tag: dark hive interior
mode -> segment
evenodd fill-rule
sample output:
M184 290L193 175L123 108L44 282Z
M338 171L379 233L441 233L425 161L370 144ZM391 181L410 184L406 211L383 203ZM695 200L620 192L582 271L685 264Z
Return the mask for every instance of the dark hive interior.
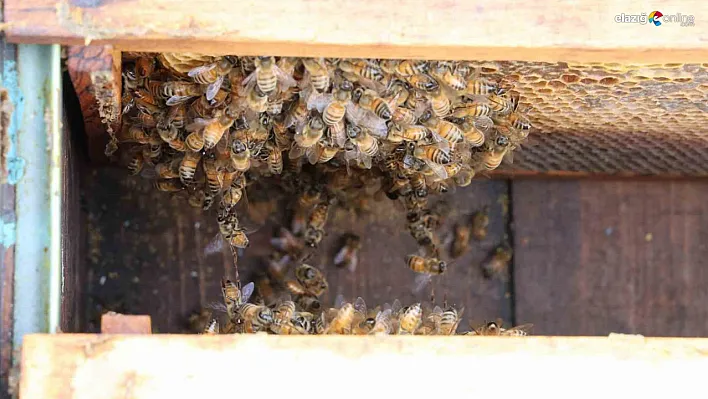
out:
M340 207L330 213L324 238L306 261L324 272L330 287L320 299L327 306L332 306L338 294L351 301L360 296L372 306L398 299L405 304L433 301L466 307L460 330L467 330L468 321L477 324L500 317L507 324L535 323L534 334L603 335L613 331L642 333L648 335L706 335L706 309L697 303L707 297L708 274L702 271L707 250L699 238L708 238L706 205L691 201L708 190L704 182L634 182L630 184L608 181L505 181L478 177L469 186L438 196L429 196L429 208L442 201L451 211L437 233L442 257L450 267L418 293L414 291L416 273L406 267L405 257L420 248L406 229L406 211L400 201L372 201L365 213ZM234 275L233 257L228 247L210 254L205 251L219 234L216 206L206 211L189 206L187 197L156 191L150 179L128 175L124 168L87 165L81 169L83 252L86 279L81 297L80 330L97 331L100 314L108 310L152 316L155 332L195 332L189 318L221 299L220 278ZM269 241L278 227L289 226L295 195L265 183L261 190L248 189L248 207L262 211L251 219L263 219L249 236L250 245L237 262L241 281L257 281L265 273L268 256L273 252ZM467 253L451 261L448 249L454 226L486 207L489 211L490 222L486 239L472 241ZM343 235L351 233L362 237L358 268L354 272L334 266L332 260L340 247ZM482 267L501 244L508 244L514 252L507 278L485 278Z

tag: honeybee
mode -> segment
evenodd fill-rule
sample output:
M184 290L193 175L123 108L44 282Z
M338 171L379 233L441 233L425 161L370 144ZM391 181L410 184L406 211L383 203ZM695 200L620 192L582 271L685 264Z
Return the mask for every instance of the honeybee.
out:
M179 168L179 174L180 180L184 185L189 186L194 185L194 177L196 173L197 168L202 156L200 152L186 152L180 163Z
M385 309L378 312L374 319L374 323L367 334L371 335L385 334L390 334L393 330L393 326L391 321L392 309Z
M259 113L268 111L268 94L264 92L257 86L254 86L247 89L246 100L246 106L251 110ZM236 103L233 104L236 106Z
M224 175L223 172L217 169L216 162L212 153L204 160L203 164L202 164L209 192L213 195L220 193L222 189Z
M297 281L303 288L306 294L314 295L316 297L320 296L328 289L328 284L323 273L318 269L312 266L306 264L302 264L295 268L295 276Z
M519 130L526 131L530 130L532 126L529 120L526 116L515 111L510 114L508 118L510 125L514 128Z
M425 139L431 135L431 133L427 127L420 125L413 125L402 127L398 125L394 125L390 131L387 139L392 142L411 141L416 142L421 141Z
M304 128L302 132L296 133L294 137L295 142L289 153L289 159L295 159L300 157L305 153L306 149L315 145L322 137L324 133L325 126L324 122L320 116L318 115L312 117L308 123Z
M301 193L295 205L294 213L291 226L292 233L297 234L301 233L305 228L307 224L307 218L311 209L323 199L323 188L319 186L315 185L307 188Z
M498 92L498 86L497 84L480 79L471 79L467 81L465 92L465 95L470 96L484 96Z
M458 62L455 66L453 73L457 76L462 77L460 78L466 79L471 75L474 69L471 63L472 62L465 61L461 61L463 62Z
M373 113L378 117L384 120L389 120L392 118L394 105L381 98L374 90L359 88L354 91L353 97L357 102L358 106Z
M231 163L233 168L238 171L243 172L247 171L251 165L251 152L247 146L243 141L239 140L235 140L232 142L231 155Z
M379 144L377 139L358 126L350 125L347 129L347 137L354 145L348 149L345 146L345 159L349 160L354 159L361 160L365 168L370 169L371 165L372 157L378 153L379 148Z
M431 144L433 145L416 146L412 156L423 161L424 161L433 173L443 179L448 178L447 173L443 165L449 164L452 160L450 154L442 149L439 144Z
M328 69L323 58L303 58L302 62L310 76L310 82L315 89L320 92L326 91L330 84L330 78Z
M454 238L451 250L451 256L454 258L460 257L462 255L468 250L471 232L471 226L465 223L458 223L454 229Z
M243 174L239 173L231 179L231 181L227 188L222 192L222 205L225 209L229 210L237 204L243 198L246 186L246 179Z
M384 60L381 64L386 71L390 73L394 73L403 78L406 78L418 74L424 73L428 71L430 66L430 62L423 60L403 60L399 61L391 60Z
M195 118L193 123L189 124L187 127L187 131L195 132L200 131L202 132L203 147L208 150L214 148L221 139L223 135L234 123L234 119L229 117L222 112L220 112L213 118L207 119L199 118Z
M507 245L502 245L496 248L495 248L492 254L487 261L483 263L482 268L484 276L489 279L494 277L498 277L504 281L508 280L508 270L509 264L513 256L513 250Z
M144 157L142 152L136 152L132 156L129 161L127 165L128 172L132 175L136 175L140 173L143 168L144 164Z
M205 335L215 335L219 333L219 324L217 319L212 319L205 327L203 331L204 336Z
M464 119L490 115L492 109L489 105L482 103L476 102L472 102L461 105L452 110L452 117Z
M302 251L304 247L304 243L287 229L281 226L277 231L277 235L270 239L270 244L276 249L287 254L294 256L298 255Z
M432 76L452 89L456 92L464 92L467 87L467 83L464 77L453 72L451 67L442 63L438 63L430 72Z
M408 255L406 258L407 267L414 271L414 272L421 273L437 275L442 274L447 270L447 263L443 261L436 258L425 258L421 256L415 255Z
M262 305L257 305L246 303L239 308L239 315L243 322L244 326L244 333L252 333L267 330L274 321L274 316L272 311L269 307Z
M343 244L342 246L335 256L334 261L334 265L337 267L346 267L351 272L355 272L358 262L358 252L361 247L361 241L359 236L352 234L346 234L343 238Z
M443 139L447 143L443 143L443 148L449 147L450 149L454 149L455 144L463 141L464 137L462 130L455 124L449 121L443 120L431 115L430 111L426 111L422 117L421 115L421 122L430 129L433 135L439 143Z
M475 328L465 335L493 336L527 336L529 331L533 326L533 324L524 324L507 329L503 329L501 320L497 320L496 322L489 322L482 326Z
M328 126L334 126L341 122L344 118L347 104L351 101L353 86L351 82L344 80L340 85L340 87L334 92L332 101L324 108L323 117L324 123Z
M221 205L217 214L217 221L220 234L227 243L233 248L245 248L249 246L249 240L243 228L241 227L236 214L233 210L227 208Z
M185 140L185 145L188 150L192 152L201 152L204 147L204 138L202 133L198 131L194 131L187 136Z
M489 207L485 206L483 209L475 213L472 218L471 235L475 240L480 241L486 239L488 233L489 217Z
M322 334L343 334L347 335L351 333L352 326L352 322L354 318L355 312L354 306L350 303L345 303L339 306L334 317L331 321L325 323L325 328Z
M401 126L405 126L414 125L418 118L418 116L415 111L401 106L396 106L393 110L392 118L391 119L396 125Z
M441 335L454 335L458 327L464 312L464 307L459 310L459 311L453 307L448 307L440 314L440 320L437 331Z
M420 303L417 303L402 310L398 320L398 329L397 334L402 335L413 335L417 331L420 326L422 322L422 308Z
M322 139L314 146L307 149L306 153L310 164L325 163L331 160L336 156L340 149L332 144L329 139Z
M339 62L338 66L341 71L352 74L370 81L377 82L383 81L385 77L381 68L375 63L365 60L343 60Z
M308 312L319 312L322 307L321 303L317 297L313 295L303 294L305 295L300 295L296 296L296 302L298 306Z
M449 98L440 87L430 93L431 108L433 112L436 117L446 117L451 111L451 103Z
M178 192L183 190L184 186L178 181L171 179L167 180L157 180L154 182L154 186L158 191L165 192Z
M419 73L406 78L407 82L413 87L425 93L432 93L438 90L440 87L438 83L434 78L427 74Z
M206 192L204 189L200 188L191 193L191 194L188 198L189 205L195 208L201 208L205 210L208 210L213 202L213 194Z
M135 61L134 71L133 75L138 82L142 82L146 78L147 78L154 72L155 68L155 58L151 56L139 56Z
M512 92L508 98L505 96L497 94L493 94L488 97L489 106L493 112L497 115L508 115L516 111L519 101L519 93Z
M268 94L274 91L277 87L279 82L283 91L290 87L295 86L296 84L292 77L283 72L276 64L275 57L269 56L260 56L255 58L255 71L248 76L242 83L244 85L248 85L255 80L256 85L263 93Z
M227 314L230 320L234 321L237 320L239 308L249 300L253 292L255 285L251 282L242 287L241 286L239 281L234 282L226 278L222 278L221 287L223 299Z
M290 300L285 300L280 303L273 311L273 323L269 326L270 330L276 334L280 334L288 331L290 322L292 318L296 311L296 306L294 302Z
M487 150L483 152L483 167L488 170L492 170L497 168L501 163L505 156L509 150L509 140L507 136L502 135L498 135L494 141L488 146Z
M161 89L162 97L167 98L166 105L171 106L177 105L185 102L192 98L201 96L203 92L201 86L195 83L179 81L172 81L163 83L162 82Z
M309 334L311 330L314 317L313 313L307 312L296 312L292 317L290 321L291 328L290 333L291 334L305 335Z
M133 142L141 144L146 144L150 141L149 136L141 127L133 125L124 124L121 130L117 136L118 141L124 143Z
M468 120L464 120L460 126L463 136L466 141L470 146L474 147L478 147L484 144L485 140L485 136L484 132L476 127L473 123Z
M174 179L179 178L179 165L181 161L181 158L175 158L169 162L158 163L154 166L152 175L146 176L144 173L143 176L149 178L170 179Z
M194 68L188 72L188 76L192 78L197 84L208 85L206 91L206 99L212 102L222 85L226 76L230 73L233 67L232 60L228 57L224 57L212 63Z
M267 157L267 163L269 172L274 175L280 175L283 170L283 160L282 153L279 147L274 143L269 142L266 143Z
M312 248L316 247L320 242L324 235L324 228L329 214L330 206L328 202L325 202L315 205L310 215L304 234L304 240L306 245Z

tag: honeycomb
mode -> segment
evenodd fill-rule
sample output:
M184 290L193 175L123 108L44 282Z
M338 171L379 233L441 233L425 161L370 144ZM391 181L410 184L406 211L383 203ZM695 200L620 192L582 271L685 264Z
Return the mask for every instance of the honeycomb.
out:
M528 115L534 125L527 144L514 153L514 164L504 166L507 171L529 171L546 172L559 171L614 174L706 176L708 172L708 64L677 64L626 65L602 63L585 64L522 62L474 62L482 75L490 77L503 76L513 81L523 100L521 105L528 108Z

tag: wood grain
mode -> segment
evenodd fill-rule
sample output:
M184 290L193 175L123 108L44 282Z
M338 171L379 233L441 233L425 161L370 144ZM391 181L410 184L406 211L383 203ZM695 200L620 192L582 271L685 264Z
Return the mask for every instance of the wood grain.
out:
M121 89L122 85L121 72L121 58L120 53L107 46L68 46L67 51L67 68L80 103L83 116L85 132L88 138L88 144L89 156L92 161L99 163L108 161L104 151L109 137L107 133L119 131L121 123L120 113L121 107Z
M637 333L655 336L707 336L708 332L708 241L708 183L695 181L658 182L600 181L521 181L513 183L513 209L516 247L514 267L517 323L530 322L535 324L534 332L540 334L575 335L604 335L610 332Z
M279 374L279 384L273 384L272 374L253 366L251 359L268 359L268 364L276 364L283 370L316 370L323 393L341 388L341 375L355 375L362 371L400 381L420 373L421 363L432 370L445 370L445 376L456 383L378 384L377 391L384 397L470 397L489 392L489 387L504 386L509 374L498 372L513 364L524 372L514 376L528 396L549 398L567 398L568 390L582 386L584 397L601 397L607 395L665 397L700 392L704 385L702 377L708 364L708 339L665 339L634 336L613 336L608 338L564 337L416 337L296 336L284 337L261 335L208 337L169 335L150 336L130 335L121 336L71 335L26 335L23 346L20 397L25 399L92 398L217 397L225 389L215 381L230 381L236 374L243 383L238 385L239 396L256 397L266 385L272 394L286 394L290 398L313 398L312 389L291 389L302 382L302 373L284 372ZM470 375L475 376L475 381L468 381Z
M220 280L223 275L233 277L234 271L230 253L205 254L205 249L218 233L215 213L192 210L184 199L157 192L147 180L128 176L125 170L114 168L91 168L88 172L82 188L84 198L88 235L86 259L88 273L86 312L82 317L89 321L88 331L98 331L98 319L104 311L150 315L156 332L182 332L188 330L188 317L210 303L221 301ZM507 183L503 181L481 181L449 197L458 213L440 233L446 236L452 223L489 204L491 210L491 223L487 240L472 245L470 251L452 265L447 273L416 296L412 292L415 274L405 267L404 256L417 250L415 243L406 230L404 213L387 200L376 204L373 213L359 217L342 211L335 214L328 224L326 236L318 252L307 262L325 271L330 287L323 300L330 307L339 293L351 301L360 295L370 304L384 304L397 298L406 303L429 300L433 290L438 304L445 300L466 307L465 318L460 329L467 329L467 321L482 322L500 317L509 323L511 319L511 301L507 284L496 280L484 280L478 266L493 247L501 241L507 229L500 200L507 194ZM264 271L264 261L271 251L269 243L274 227L287 222L283 217L284 204L280 205L266 224L250 235L251 246L239 260L239 272L243 281L252 281ZM342 234L351 232L361 235L363 243L358 270L353 273L331 266ZM248 193L251 206L261 201L252 191Z
M124 315L113 312L109 312L102 315L101 320L101 334L151 334L151 321L150 316L142 315Z
M267 3L255 0L241 0L236 3L226 0L202 1L197 8L193 2L168 0L145 1L141 0L6 0L5 14L9 39L15 42L112 45L122 49L138 51L188 51L250 55L404 58L652 63L673 62L704 62L708 51L708 32L698 20L693 28L664 23L661 27L615 22L615 15L648 13L652 10L638 8L636 2L603 0L590 3L566 1L520 3L510 0L491 2L455 0L428 0L381 2L350 0L341 1L275 0ZM676 11L691 15L704 9L701 0L684 0L672 3Z

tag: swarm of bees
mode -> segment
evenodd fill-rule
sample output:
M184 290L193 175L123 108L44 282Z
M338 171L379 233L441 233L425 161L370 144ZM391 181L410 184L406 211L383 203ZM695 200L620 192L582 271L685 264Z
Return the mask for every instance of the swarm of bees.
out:
M352 335L456 335L507 336L526 336L533 325L527 324L507 329L502 327L501 321L489 322L465 332L457 332L465 308L444 305L432 307L418 303L403 307L399 301L369 309L363 299L359 297L352 303L346 302L341 296L337 298L335 307L324 309L304 309L298 302L287 297L270 305L249 303L255 286L252 282L242 287L238 283L224 278L222 282L223 306L228 319L220 326L218 319L211 319L203 329L203 334L255 333L259 332L282 335L325 335L329 334ZM300 283L302 277L320 287L317 273L311 266L301 265L295 270Z
M239 206L245 203L247 188L253 181L265 177L297 200L293 203L290 237L279 237L278 245L289 261L298 259L304 250L317 248L325 233L325 226L334 207L358 207L365 198L398 200L406 210L407 228L420 247L419 253L405 258L410 269L430 276L444 273L447 264L440 259L440 241L434 231L440 224L440 214L428 206L429 193L441 193L469 185L476 173L496 169L527 137L532 125L519 107L520 97L502 77L497 81L482 79L469 63L444 61L220 56L195 56L175 54L125 53L123 65L123 128L107 146L107 155L119 148L130 172L152 180L158 190L188 197L190 205L207 210L216 204L220 237L233 249L244 249L250 244ZM354 270L357 240L350 239L336 264ZM292 283L292 292L299 300L312 302L317 295L298 280L301 290ZM477 236L487 226L482 223L458 234Z

